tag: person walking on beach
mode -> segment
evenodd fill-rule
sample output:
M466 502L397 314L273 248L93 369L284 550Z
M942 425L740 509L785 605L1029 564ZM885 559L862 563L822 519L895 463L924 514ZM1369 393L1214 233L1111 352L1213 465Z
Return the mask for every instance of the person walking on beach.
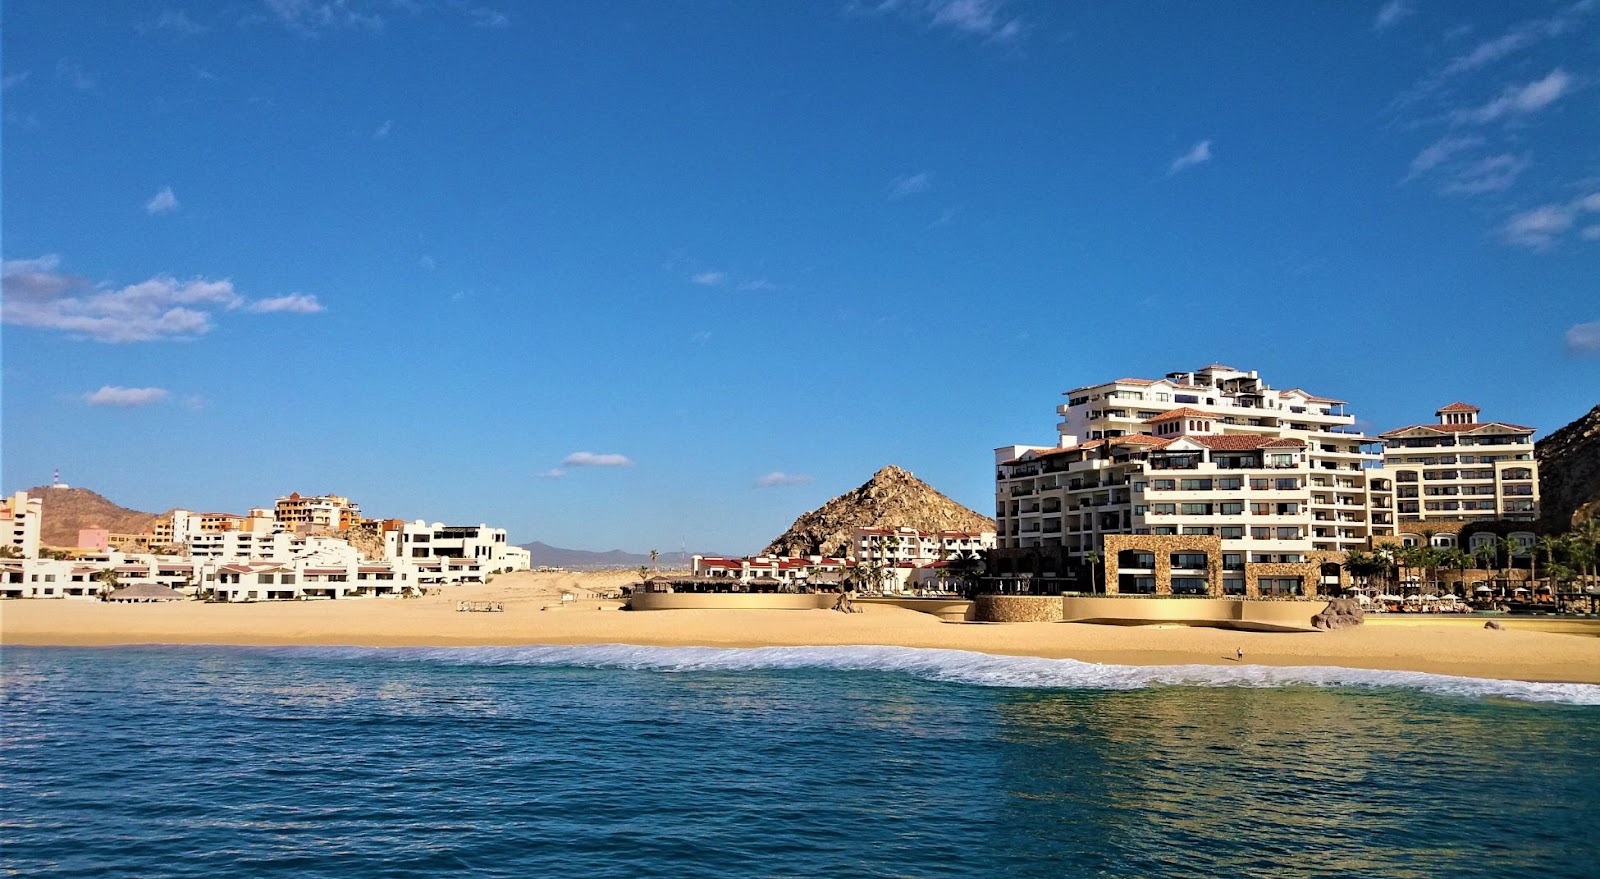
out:
M1237 661L1242 661L1243 655L1243 651L1241 646L1236 652L1236 657Z

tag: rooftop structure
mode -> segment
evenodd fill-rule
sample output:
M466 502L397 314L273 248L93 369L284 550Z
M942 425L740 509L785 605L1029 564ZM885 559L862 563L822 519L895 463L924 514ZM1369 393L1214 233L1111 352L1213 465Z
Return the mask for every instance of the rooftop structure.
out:
M1435 411L1436 423L1410 425L1381 433L1385 448L1385 470L1395 481L1397 514L1404 531L1408 522L1440 526L1487 519L1534 520L1539 512L1538 464L1534 456L1534 428L1505 422L1481 421L1479 407L1456 401Z

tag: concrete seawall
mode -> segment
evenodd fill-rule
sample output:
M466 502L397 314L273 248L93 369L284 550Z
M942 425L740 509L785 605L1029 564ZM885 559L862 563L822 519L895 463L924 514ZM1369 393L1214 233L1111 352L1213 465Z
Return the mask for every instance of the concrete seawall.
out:
M974 616L976 620L992 622L1030 622L1051 621L1082 622L1127 625L1154 624L1174 624L1268 631L1315 631L1310 619L1326 605L1325 601L1275 601L1205 598L1163 598L987 595L978 597Z

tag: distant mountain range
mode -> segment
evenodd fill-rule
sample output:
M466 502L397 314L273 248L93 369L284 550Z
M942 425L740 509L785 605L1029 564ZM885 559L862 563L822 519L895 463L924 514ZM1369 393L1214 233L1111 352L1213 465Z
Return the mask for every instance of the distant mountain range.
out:
M533 567L558 567L576 570L611 570L634 569L652 564L649 555L615 550L600 552L562 548L535 541L519 545L530 551ZM654 565L661 570L687 570L692 564L692 555L681 552L661 552Z

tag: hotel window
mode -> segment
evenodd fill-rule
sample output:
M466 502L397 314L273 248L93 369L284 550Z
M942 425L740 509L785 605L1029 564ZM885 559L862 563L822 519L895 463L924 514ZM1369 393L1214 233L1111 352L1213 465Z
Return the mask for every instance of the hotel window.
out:
M1176 595L1204 595L1207 591L1207 582L1204 578L1190 577L1174 577L1172 581L1172 592Z
M1149 509L1148 505L1136 505L1134 509L1135 515L1145 515Z
M1270 480L1266 478L1250 478L1250 486L1251 490L1268 490L1271 484Z
M1245 532L1243 526L1222 526L1219 530L1219 536L1225 539L1236 539L1243 538Z
M1172 553L1170 559L1170 563L1173 568L1188 569L1202 569L1207 567L1208 559L1206 553Z
M1222 556L1222 568L1225 570L1243 570L1244 564L1243 554L1239 553L1224 553Z
M1281 491L1285 490L1290 491L1300 488L1298 480L1291 478L1280 478L1275 480L1275 489Z
M258 575L258 582L261 584L273 584L275 581L275 575L268 573L263 573Z
M1154 479L1151 485L1152 490L1173 490L1175 485L1175 480L1171 479Z
M1166 536L1172 536L1177 534L1177 530L1175 526L1158 526L1151 529L1151 533L1155 535Z
M1244 504L1241 502L1224 502L1219 505L1219 510L1220 514L1225 516L1242 515L1244 511Z
M1181 513L1184 515L1211 515L1212 511L1212 504L1202 503L1185 503L1181 505Z
M1212 479L1183 479L1180 484L1182 490L1189 491L1209 491L1212 487Z
M1175 504L1167 503L1160 503L1151 505L1151 513L1158 515L1171 515L1175 512L1176 508Z
M1228 595L1243 595L1245 591L1244 579L1240 577L1225 577L1222 581L1222 586L1223 594Z
M1237 477L1228 477L1217 480L1217 486L1219 490L1238 490L1242 488L1243 482L1241 478Z
M1296 527L1280 527L1276 529L1276 537L1280 540L1293 540L1298 539L1302 536L1300 530Z
M1210 526L1185 526L1182 530L1183 535L1210 535L1214 534L1215 529Z
M1272 533L1270 528L1266 527L1252 527L1250 530L1251 537L1254 539L1271 539Z

